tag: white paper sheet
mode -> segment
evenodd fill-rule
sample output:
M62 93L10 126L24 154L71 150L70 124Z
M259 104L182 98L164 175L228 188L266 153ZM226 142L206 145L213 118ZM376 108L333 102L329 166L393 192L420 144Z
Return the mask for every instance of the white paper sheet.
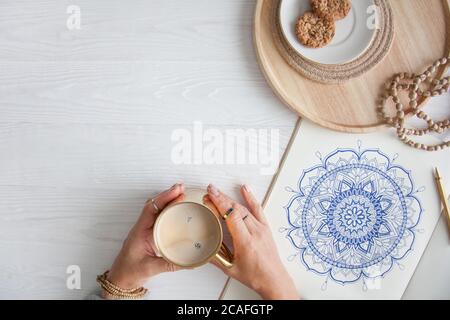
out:
M293 279L301 296L307 299L400 299L404 292L425 249L440 215L441 207L432 172L434 167L438 166L445 177L450 175L450 150L427 152L411 148L398 141L391 130L367 134L348 134L329 131L303 120L266 202L265 211L282 260ZM222 299L256 299L258 295L232 279L224 292ZM339 169L341 165L347 165L357 162L353 172ZM377 172L360 168L361 163L379 168ZM296 196L301 199L293 201L298 204L294 209L285 207ZM329 210L331 201L334 214L323 218ZM336 168L322 182L317 179ZM330 192L324 187L328 182ZM373 202L367 200L371 193ZM305 169L307 174L300 179ZM370 207L372 202L379 206ZM291 238L286 236L291 231ZM376 259L382 260L375 264Z

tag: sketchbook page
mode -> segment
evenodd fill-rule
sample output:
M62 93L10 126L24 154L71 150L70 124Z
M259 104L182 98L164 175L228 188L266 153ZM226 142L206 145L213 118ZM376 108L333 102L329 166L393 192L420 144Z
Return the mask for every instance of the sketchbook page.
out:
M440 216L440 203L431 169L437 166L448 176L450 150L435 152L425 152L408 147L397 140L390 130L367 134L348 134L329 131L303 120L266 203L265 212L282 260L295 282L301 296L307 299L400 299L410 280ZM232 299L236 296L250 298L255 296L250 290L231 281L222 298Z
M421 259L409 284L401 299L412 300L420 299L435 300L450 300L450 276L448 272L450 269L450 248L449 244L450 238L450 231L447 224L447 219L444 212L440 218Z

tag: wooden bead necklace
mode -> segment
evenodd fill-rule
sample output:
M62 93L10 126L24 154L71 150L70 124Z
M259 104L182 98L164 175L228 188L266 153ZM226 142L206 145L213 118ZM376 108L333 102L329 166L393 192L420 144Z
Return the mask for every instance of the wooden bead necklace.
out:
M445 142L435 145L427 145L413 141L409 136L421 136L432 132L441 133L450 128L450 119L446 119L441 121L435 121L427 114L421 110L417 100L436 96L444 94L449 91L450 83L450 77L444 77L437 79L432 77L438 67L445 66L450 63L450 58L445 57L436 61L421 74L399 73L394 75L390 81L386 84L387 91L382 95L378 109L379 116L390 126L396 128L397 135L402 142L414 148L430 151L440 150L450 146L450 141ZM423 120L427 123L427 127L422 129L410 128L405 128L405 116L406 108L399 98L398 94L400 90L408 91L409 104L410 112L415 116ZM389 116L386 111L386 104L390 98L395 105L396 112L396 116ZM424 84L428 84L428 91L419 87Z

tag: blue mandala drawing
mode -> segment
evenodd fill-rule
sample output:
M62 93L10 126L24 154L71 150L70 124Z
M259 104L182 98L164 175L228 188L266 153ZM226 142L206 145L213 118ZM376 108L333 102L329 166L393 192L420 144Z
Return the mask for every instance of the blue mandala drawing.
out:
M314 272L328 277L341 284L354 282L360 279L381 277L391 270L395 262L405 257L412 247L415 237L415 230L423 210L417 197L411 173L393 162L389 157L377 149L360 150L348 149L339 149L321 159L321 164L303 171L298 183L298 191L286 188L295 193L285 208L289 224L287 236L307 269Z

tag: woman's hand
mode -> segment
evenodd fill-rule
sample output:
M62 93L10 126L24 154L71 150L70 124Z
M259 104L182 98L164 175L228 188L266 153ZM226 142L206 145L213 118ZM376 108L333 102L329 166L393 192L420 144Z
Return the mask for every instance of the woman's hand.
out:
M156 255L153 237L153 226L159 212L158 213L149 199L146 203L138 220L129 233L125 241L108 274L108 280L114 284L124 289L128 289L141 287L149 278L162 272L179 270L179 268ZM168 204L184 194L184 184L175 184L174 186L156 196L153 200L160 211ZM103 294L107 299L108 297L104 292Z
M226 268L218 262L213 260L214 265L223 270L225 274L232 277L253 289L261 295L263 299L299 299L299 295L291 278L284 267L278 254L277 249L270 230L265 219L262 208L245 185L241 189L241 193L247 204L247 207L235 202L212 185L208 185L208 196L218 209L222 217L230 208L234 209L225 221L232 237L234 250L234 260L232 268Z

